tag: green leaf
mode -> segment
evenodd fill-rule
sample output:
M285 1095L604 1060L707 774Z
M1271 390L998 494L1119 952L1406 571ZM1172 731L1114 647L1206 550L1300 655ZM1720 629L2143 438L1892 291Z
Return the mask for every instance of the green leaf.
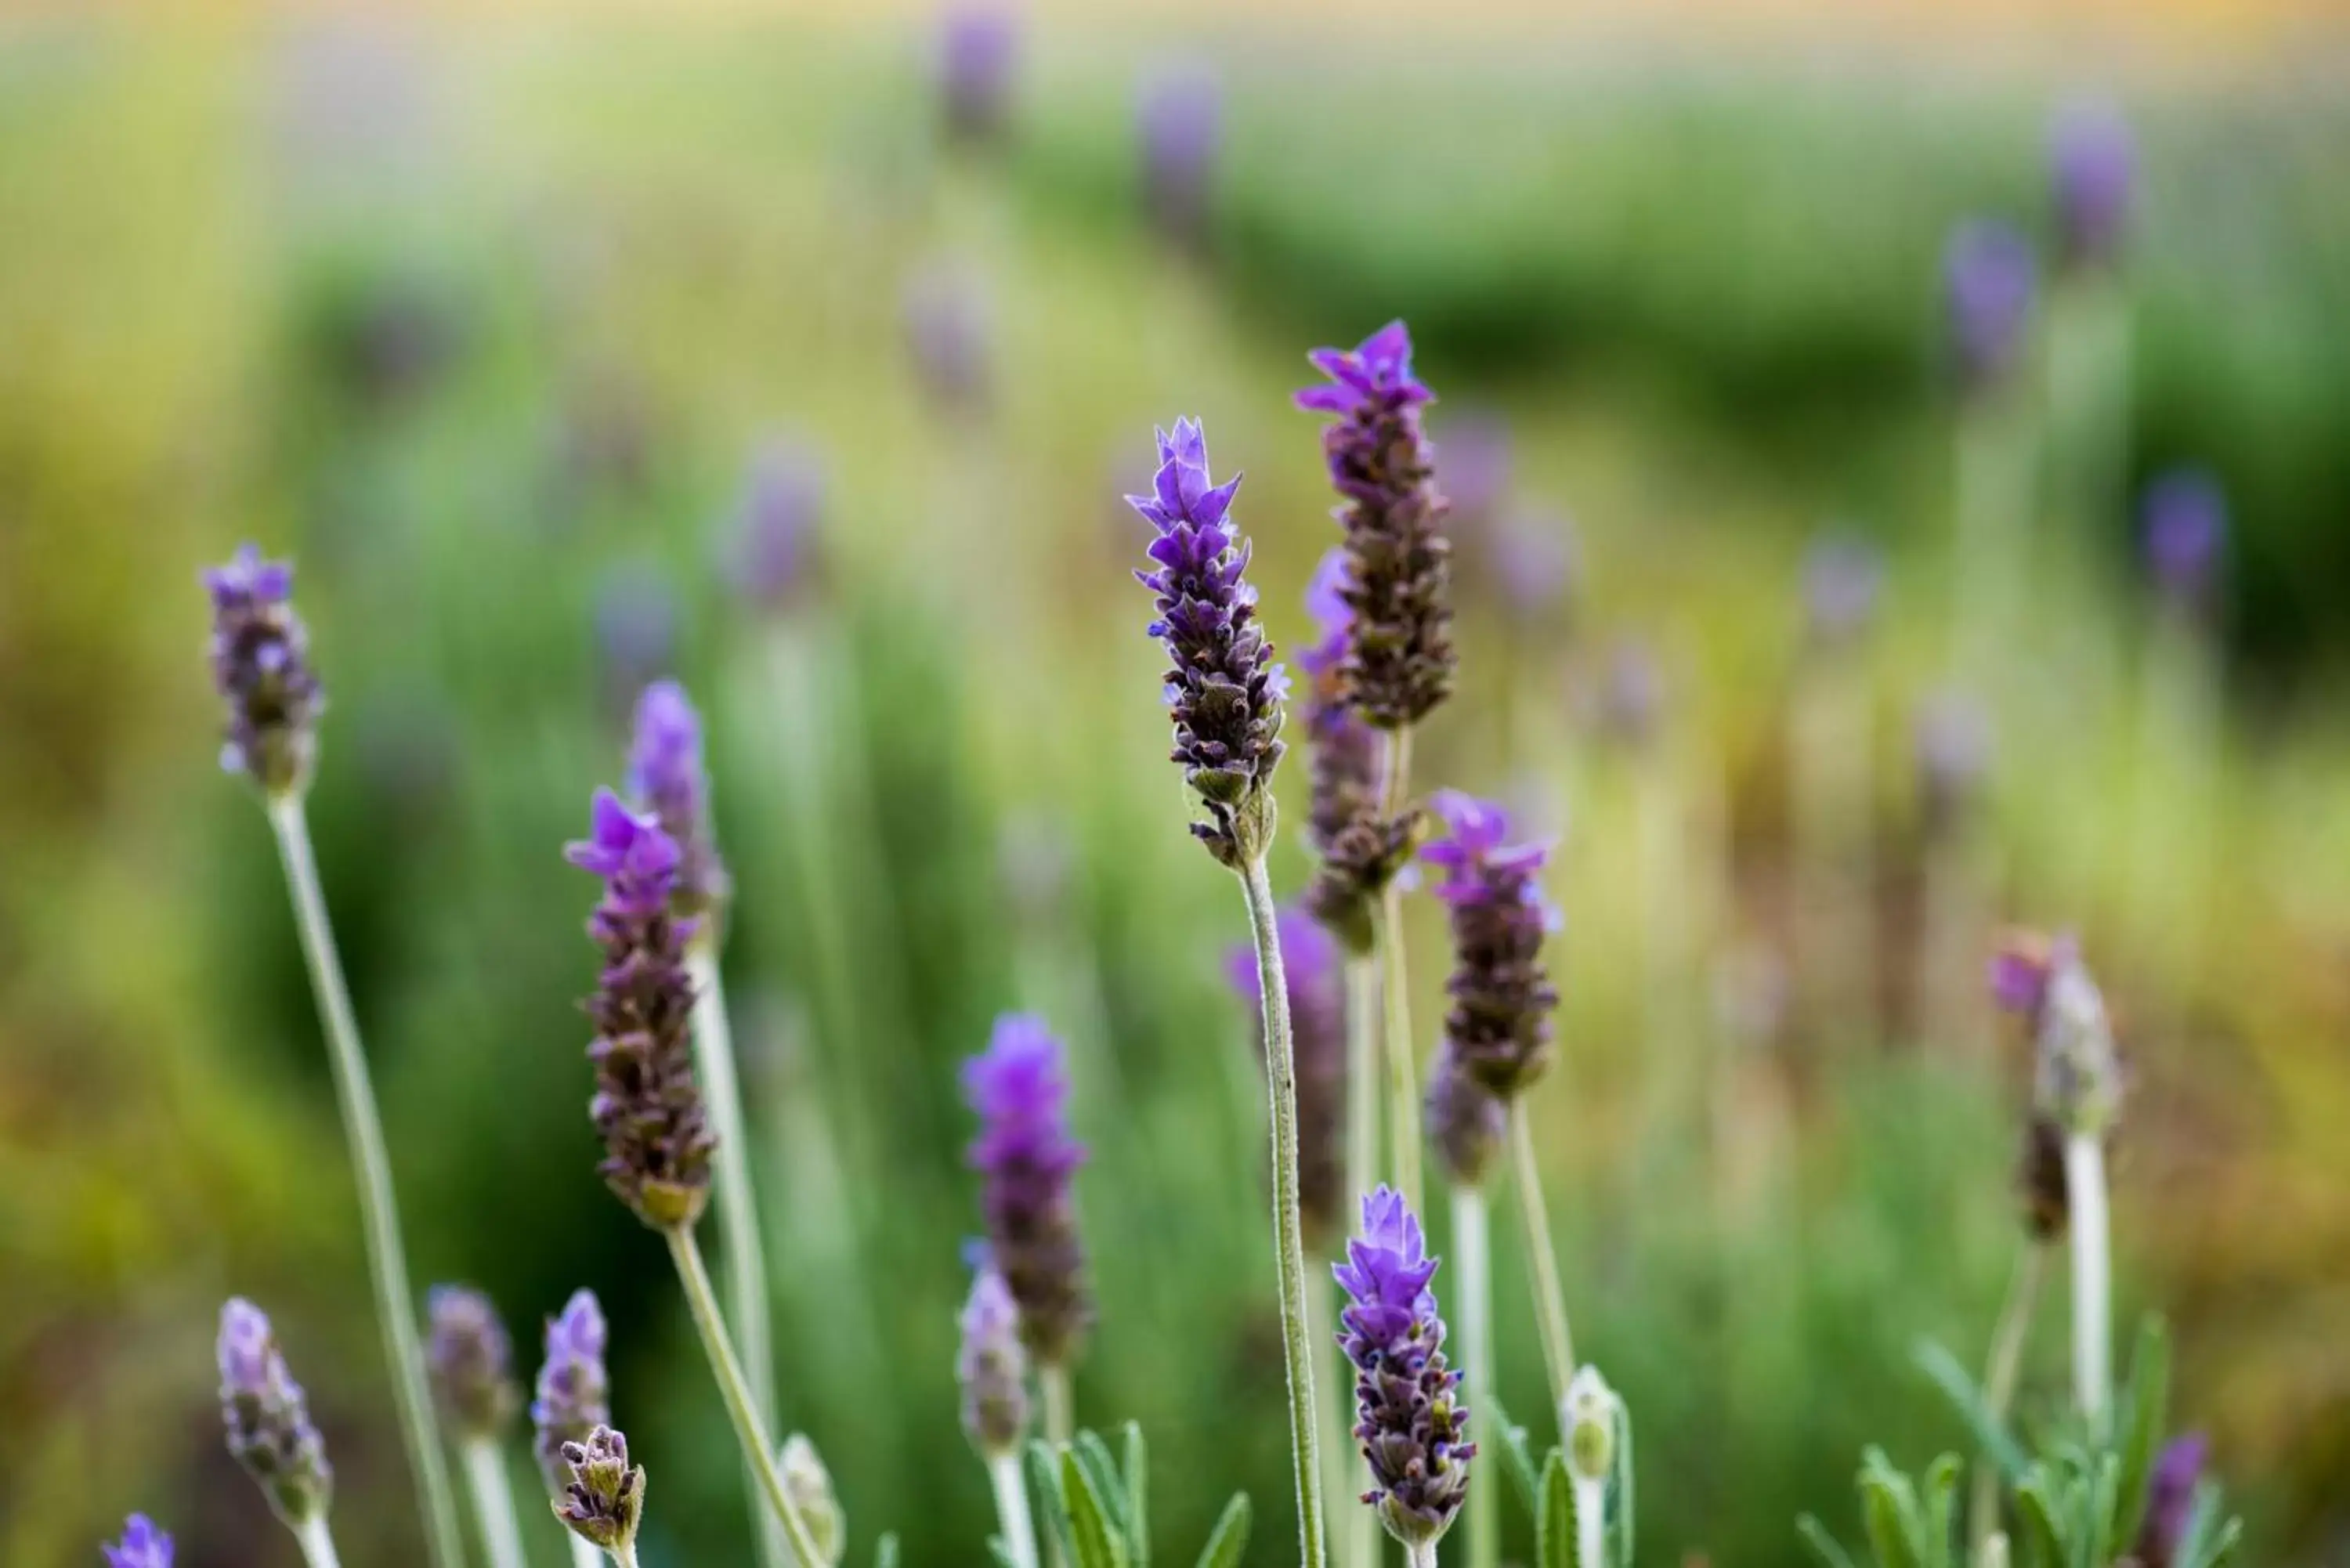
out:
M1635 1509L1633 1441L1628 1407L1620 1400L1617 1401L1616 1457L1613 1482L1607 1500L1607 1539L1613 1558L1613 1568L1633 1568L1636 1513Z
M1042 1441L1032 1441L1026 1451L1029 1473L1046 1527L1044 1532L1048 1542L1056 1542L1064 1562L1074 1555L1074 1537L1069 1504L1062 1488L1060 1469L1051 1448Z
M1922 1525L1914 1488L1907 1476L1895 1469L1881 1450L1872 1448L1866 1452L1859 1482L1862 1497L1864 1527L1880 1568L1926 1568L1922 1539Z
M1814 1516L1804 1512L1797 1517L1796 1525L1797 1532L1811 1548L1824 1568L1856 1568L1850 1554L1821 1523Z
M1489 1415L1503 1465L1530 1518L1539 1521L1541 1515L1539 1474L1528 1445L1526 1428L1513 1423L1495 1397L1489 1394L1482 1399L1482 1410Z
M1913 1360L1943 1394L1968 1428L1974 1442L2001 1471L2005 1480L2012 1486L2026 1467L2025 1454L1988 1404L1970 1374L1946 1347L1932 1340L1921 1340L1913 1353Z
M2016 1489L2016 1496L2024 1568L2064 1568L2065 1557L2055 1521L2057 1514L2046 1492L2046 1475L2037 1469Z
M1555 1448L1547 1454L1542 1473L1540 1494L1541 1505L1537 1512L1537 1568L1576 1568L1577 1530L1574 1488L1562 1450Z
M1123 1432L1125 1490L1129 1527L1129 1550L1134 1568L1149 1568L1149 1536L1148 1518L1148 1463L1145 1439L1139 1423L1128 1421Z
M1080 1455L1082 1443L1061 1456L1061 1478L1074 1547L1073 1557L1078 1568L1128 1568L1122 1537L1114 1523L1111 1507L1100 1494Z
M899 1545L898 1538L894 1532L885 1532L877 1540L874 1561L875 1568L898 1568L899 1554ZM997 1546L997 1542L991 1539L991 1546Z
M1929 1568L1950 1568L1957 1556L1954 1533L1955 1500L1964 1464L1957 1455L1945 1453L1930 1463L1923 1479L1925 1546Z
M1236 1493L1229 1501L1198 1559L1198 1568L1236 1568L1245 1550L1251 1528L1252 1510L1247 1493Z
M2221 1568L2234 1553L2241 1542L2243 1527L2241 1518L2231 1517L2219 1528L2201 1563L2194 1564L2192 1568Z
M1017 1562L1001 1536L990 1535L987 1543L992 1558L997 1568L1019 1568ZM894 1560L889 1568L894 1568Z
M2220 1490L2216 1482L2207 1478L2198 1481L2191 1494L2187 1519L2173 1555L2174 1568L2186 1568L2207 1556L2220 1521Z
M2120 1461L2115 1455L2103 1455L2092 1481L2081 1521L2076 1559L2083 1568L2104 1568L2114 1554L2114 1542L2111 1532L2119 1482Z
M1106 1521L1131 1562L1132 1521L1119 1469L1106 1442L1097 1433L1087 1430L1077 1433L1072 1453L1092 1490Z
M2134 1355L2118 1454L2120 1467L2107 1539L2130 1543L2137 1539L2148 1501L2151 1473L2167 1425L2170 1361L2167 1336L2160 1320L2150 1316L2142 1323Z

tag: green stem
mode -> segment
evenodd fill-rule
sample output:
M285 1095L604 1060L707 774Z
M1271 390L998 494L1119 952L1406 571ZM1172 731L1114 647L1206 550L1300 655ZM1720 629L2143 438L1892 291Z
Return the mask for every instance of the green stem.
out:
M1274 1216L1290 1414L1294 1477L1297 1495L1302 1568L1325 1568L1326 1561L1312 1348L1309 1345L1298 1184L1299 1163L1295 1064L1287 992L1274 898L1262 853L1246 863L1242 874L1256 953L1264 1032L1274 1174Z
M697 1330L744 1456L776 1517L780 1520L799 1568L829 1568L782 1480L776 1462L776 1450L754 1404L720 1314L715 1295L691 1229L679 1225L663 1231Z
M487 1437L471 1437L463 1441L460 1451L490 1568L527 1568L508 1474L496 1441Z
M1488 1207L1482 1188L1464 1184L1452 1188L1452 1241L1456 1285L1463 1330L1464 1381L1472 1403L1495 1387ZM1467 1501L1468 1555L1471 1568L1496 1568L1499 1562L1499 1495L1496 1488L1471 1484Z
M1017 1449L987 1456L986 1462L993 1491L1000 1529L1015 1568L1036 1568L1037 1560L1033 1522Z
M1510 1132L1520 1210L1525 1231L1529 1262L1536 1298L1538 1329L1551 1387L1553 1409L1561 1425L1562 1442L1565 1438L1565 1405L1567 1389L1575 1369L1570 1330L1528 1112L1522 1098L1510 1108Z
M1044 1408L1044 1425L1047 1440L1058 1448L1066 1448L1073 1443L1075 1435L1073 1380L1070 1369L1065 1363L1040 1364L1038 1376Z
M1381 968L1374 955L1350 956L1346 963L1347 1051L1347 1193L1357 1196L1369 1191L1375 1183L1379 1158ZM1337 1559L1344 1568L1376 1568L1379 1556L1378 1520L1368 1508L1345 1508ZM1327 1400L1338 1413L1336 1447L1342 1467L1352 1463L1351 1418L1355 1403L1350 1379L1341 1373ZM1332 1487L1332 1498L1348 1497L1348 1488L1343 1483Z
M326 1515L323 1511L313 1515L293 1529L308 1568L339 1568L338 1559Z
M2077 1406L2093 1436L2104 1434L2111 1384L2109 1221L2102 1142L2095 1134L2069 1133L2064 1150L2069 1225L2072 1241L2074 1382Z
M2022 1354L2034 1314L2046 1252L2046 1242L2032 1238L2020 1254L1992 1339L1982 1385L1985 1411L1995 1421L2003 1420L2013 1396ZM1998 1525L1999 1473L1988 1456L1979 1456L1975 1463L1970 1510L1970 1558L1979 1559Z
M1402 922L1401 889L1392 877L1381 890L1375 924L1378 957L1383 980L1382 1018L1388 1075L1387 1096L1390 1131L1390 1154L1396 1188L1416 1213L1422 1208L1419 1094L1409 1020L1408 961ZM1383 815L1391 819L1402 813L1409 793L1412 732L1407 725L1387 732L1382 789Z
M1606 1511L1607 1481L1577 1475L1572 1478L1576 1529L1576 1568L1607 1568Z
M290 793L270 796L267 808L294 907L299 938L328 1045L328 1058L355 1176L369 1269L404 1446L419 1492L429 1562L436 1568L462 1568L465 1561L445 1459L435 1435L383 1133L346 982L332 936L300 794Z
M1409 1568L1436 1568L1438 1561L1437 1542L1433 1540L1409 1543L1407 1547L1407 1562Z
M723 1239L723 1260L731 1306L729 1324L758 1414L772 1430L775 1423L775 1375L764 1251L728 1012L713 940L705 936L690 949L686 965L696 1000L691 1013L695 1064L717 1146L713 1161L714 1201ZM746 1472L746 1491L764 1568L781 1568L786 1561L786 1542L756 1498L755 1480Z

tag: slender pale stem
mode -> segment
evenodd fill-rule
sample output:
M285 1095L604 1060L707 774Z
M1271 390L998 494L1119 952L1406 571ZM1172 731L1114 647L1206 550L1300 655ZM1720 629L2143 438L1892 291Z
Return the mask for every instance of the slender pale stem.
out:
M1378 960L1382 976L1382 1017L1388 1079L1387 1096L1390 1132L1390 1158L1395 1186L1416 1213L1422 1206L1419 1093L1409 1021L1408 960L1403 931L1401 889L1392 878L1381 890L1375 925ZM1382 792L1384 815L1391 819L1401 812L1408 795L1412 736L1409 726L1387 733Z
M1071 1371L1065 1363L1040 1364L1038 1376L1044 1408L1044 1424L1047 1440L1056 1446L1066 1447L1074 1441L1075 1433L1073 1385Z
M1463 1332L1464 1379L1471 1409L1495 1387L1495 1379L1488 1206L1482 1188L1459 1184L1451 1191L1453 1262ZM1471 1484L1467 1500L1468 1557L1471 1568L1495 1568L1499 1561L1499 1493L1492 1486Z
M436 1568L462 1568L465 1561L445 1459L434 1430L384 1137L345 979L336 949L299 794L272 795L267 809L292 900L300 940L328 1045L328 1059L354 1172L370 1273L404 1447L420 1494L429 1562Z
M1606 1568L1606 1480L1575 1475L1572 1480L1576 1526L1576 1560L1578 1568Z
M742 1370L727 1337L714 1293L692 1231L681 1225L663 1231L696 1327L741 1446L771 1507L782 1523L799 1568L829 1568L785 1487L776 1463L776 1451L746 1386Z
M322 1511L294 1526L294 1532L308 1568L339 1568L338 1559L326 1514Z
M2047 1243L2031 1238L2020 1252L1990 1348L1982 1386L1985 1410L1995 1420L2003 1420L2012 1398L2022 1355L2037 1303ZM1986 1455L1978 1457L1975 1463L1969 1521L1970 1556L1980 1558L1998 1525L1998 1470Z
M754 1405L770 1431L775 1426L775 1375L764 1251L728 1012L713 941L706 934L690 948L686 965L696 1000L691 1013L695 1064L716 1145L713 1162L713 1198L722 1235L722 1261L730 1304L728 1325L750 1386ZM746 1472L746 1491L764 1568L780 1568L786 1560L786 1545L776 1525L757 1501L755 1480Z
M1298 1183L1299 1164L1295 1062L1287 992L1272 888L1261 853L1246 864L1242 873L1256 952L1264 1032L1274 1174L1274 1217L1303 1568L1325 1568L1326 1560L1312 1347L1309 1344Z
M527 1568L508 1474L496 1441L487 1437L469 1437L463 1441L460 1451L490 1568Z
M1316 1357L1317 1390L1323 1391L1319 1458L1323 1461L1325 1495L1334 1500L1350 1496L1348 1471L1356 1457L1348 1415L1352 1407L1352 1380L1336 1334L1335 1283L1326 1274L1326 1260L1309 1254L1306 1263L1311 1276L1307 1282L1308 1341ZM1334 1547L1334 1558L1344 1568L1352 1561L1344 1554L1353 1547L1348 1543ZM1348 1511L1368 1515L1368 1510Z
M633 1542L625 1542L614 1546L610 1554L617 1568L639 1568L637 1557Z
M986 1457L998 1517L999 1528L1015 1568L1037 1568L1036 1550L1029 1504L1017 1450L1009 1450Z
M591 1543L566 1528L565 1534L569 1546L573 1568L602 1568L606 1561L605 1554Z
M1347 1191L1353 1196L1368 1192L1376 1182L1379 1154L1381 969L1375 956L1366 955L1347 960ZM1376 1568L1379 1555L1378 1520L1368 1508L1343 1508L1337 1556L1344 1568ZM1341 1476L1355 1459L1351 1432L1355 1399L1349 1377L1340 1375L1329 1397L1339 1415L1337 1449ZM1351 1494L1344 1483L1333 1485L1329 1496L1341 1500Z
M1562 1441L1566 1438L1565 1399L1575 1366L1568 1320L1528 1113L1522 1098L1510 1108L1510 1127L1519 1210L1525 1228L1528 1261L1536 1299L1538 1330L1550 1384L1554 1414L1560 1422Z
M2072 1243L2074 1383L2078 1408L2093 1434L2103 1433L2111 1382L2110 1343L2110 1265L2107 1197L2102 1143L2097 1135L2068 1134L2065 1148L2068 1217Z
M1410 1568L1435 1568L1438 1562L1437 1542L1433 1541L1410 1542L1407 1546L1407 1561Z

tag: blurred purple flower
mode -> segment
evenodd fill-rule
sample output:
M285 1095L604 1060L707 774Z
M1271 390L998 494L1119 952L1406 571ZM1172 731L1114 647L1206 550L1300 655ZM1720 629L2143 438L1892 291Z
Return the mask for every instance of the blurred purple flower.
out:
M761 448L750 462L739 508L730 559L735 584L754 604L770 612L784 612L805 597L817 569L827 479L823 464L812 449L795 441L775 440Z
M935 83L946 128L955 137L977 142L1000 137L1008 124L1022 31L1016 15L1007 6L972 1L951 6L941 16L935 47Z
M1341 951L1330 934L1304 908L1285 905L1276 915L1292 1023L1297 1130L1299 1207L1306 1252L1325 1255L1342 1222L1347 1084L1346 997ZM1232 948L1226 961L1229 981L1254 1016L1262 1009L1263 996L1254 946L1243 943ZM1252 1026L1251 1034L1262 1060L1263 1033Z
M1599 719L1602 731L1619 743L1636 747L1646 745L1655 736L1665 697L1663 670L1651 647L1642 639L1628 637L1618 639L1610 649L1603 674L1599 701Z
M2226 498L2215 477L2207 469L2183 468L2162 474L2147 487L2142 504L2145 547L2148 566L2159 588L2174 602L2189 609L2199 608L2209 604L2226 544L2229 524Z
M512 1343L490 1299L477 1289L441 1283L429 1291L426 1359L432 1389L447 1424L460 1439L498 1437L520 1401L512 1377Z
M1805 552L1803 567L1804 597L1812 635L1824 645L1840 645L1863 632L1874 617L1883 587L1884 566L1881 555L1868 543L1848 536L1829 534L1814 540Z
M2133 1555L2144 1568L2171 1568L2194 1513L2195 1494L2208 1460L2208 1441L2202 1434L2190 1432L2167 1444L2157 1459L2148 1483L2148 1501Z
M608 1425L597 1425L584 1440L565 1442L558 1450L563 1473L554 1511L574 1534L612 1555L616 1563L633 1563L632 1546L640 1521L647 1480L642 1467L630 1465L625 1435Z
M2083 98L2064 106L2051 130L2049 158L2056 219L2064 263L2072 267L2106 266L2117 259L2126 236L2135 193L2137 153L2129 126L2116 105L2103 99Z
M1025 1384L1026 1357L1019 1337L1020 1313L1003 1275L985 1262L974 1273L970 1295L960 1318L962 1336L956 1371L962 1396L962 1422L966 1434L983 1456L992 1458L1017 1451L1028 1427L1030 1410Z
M903 298L903 320L907 345L923 389L944 410L975 412L989 404L994 390L993 322L989 293L981 275L962 263L938 261L924 265L909 278Z
M108 1568L173 1568L173 1539L141 1513L129 1516L120 1544L102 1543L100 1549L107 1561Z
M1580 573L1580 550L1573 520L1563 513L1541 509L1518 508L1504 511L1486 532L1484 555L1490 583L1506 608L1522 622L1531 624L1552 615L1574 598Z
M593 638L605 709L617 714L626 713L644 687L673 668L680 613L676 595L665 570L650 560L636 559L616 564L602 576L594 597Z
M1514 464L1513 441L1510 422L1499 413L1481 410L1459 415L1444 425L1433 450L1442 465L1450 518L1457 532L1466 535L1498 520L1512 492Z
M655 815L681 855L675 884L678 911L690 917L706 918L724 903L729 888L728 875L716 849L700 718L681 685L663 680L645 688L637 706L628 782L630 794Z
M1449 1182L1454 1187L1481 1187L1507 1132L1508 1106L1464 1070L1459 1054L1448 1044L1440 1052L1426 1091L1425 1108L1429 1139L1440 1155Z
M1461 1375L1450 1370L1441 1347L1447 1331L1430 1285L1439 1265L1426 1251L1421 1226L1400 1195L1384 1186L1362 1199L1362 1233L1348 1242L1348 1262L1334 1267L1333 1274L1352 1300L1342 1311L1339 1343L1357 1371L1357 1422L1353 1431L1369 1465L1373 1485L1361 1501L1375 1507L1389 1532L1408 1545L1431 1543L1448 1530L1464 1501L1475 1446L1463 1440L1469 1410L1456 1400Z
M1222 94L1220 79L1204 62L1191 58L1163 66L1143 82L1138 97L1137 114L1144 197L1149 214L1164 234L1179 244L1196 246L1205 242L1212 182L1222 138Z
M968 1151L968 1162L982 1174L988 1263L1001 1272L1020 1309L1022 1342L1045 1366L1068 1366L1092 1315L1072 1183L1087 1152L1070 1135L1067 1123L1068 1085L1061 1044L1036 1016L1008 1013L996 1021L987 1050L965 1062L961 1078L966 1101L981 1118L982 1131Z
M281 1520L295 1527L327 1511L334 1477L319 1434L310 1418L303 1388L293 1379L276 1342L268 1317L248 1301L234 1297L224 1305L217 1345L221 1402L228 1451L256 1482Z
M594 1293L584 1288L574 1292L560 1314L547 1320L545 1332L545 1357L536 1381L531 1414L534 1427L534 1449L549 1491L560 1493L565 1481L560 1451L564 1443L583 1441L595 1428L610 1420L607 1364L608 1327Z
M2036 265L2030 242L2012 226L1992 220L1971 220L1951 234L1944 253L1943 274L1949 338L1960 385L1969 394L1981 395L2007 382L2024 351L2036 291Z
M1929 693L1918 705L1914 723L1914 742L1926 823L1930 832L1947 832L1957 825L1977 796L1991 763L1992 744L1990 720L1981 704L1960 691L1946 690Z
M1453 1002L1445 1023L1446 1045L1461 1070L1491 1093L1507 1102L1535 1081L1548 1064L1555 995L1540 958L1545 934L1558 920L1536 880L1549 852L1546 843L1508 844L1510 821L1500 806L1454 791L1441 791L1430 802L1447 831L1420 849L1420 858L1443 873L1433 891L1448 905L1456 963L1447 989Z
M292 566L265 559L255 545L247 543L224 566L201 574L213 609L209 657L213 682L228 713L221 761L224 771L244 773L273 796L306 788L315 761L317 723L326 701L308 659L307 628L291 604Z
M2033 1114L2054 1120L2065 1136L2101 1138L2109 1132L2120 1108L2124 1092L2124 1070L2112 1034L2104 998L2082 959L2078 941L2068 933L2051 939L2029 932L2015 932L2002 939L1991 965L1991 988L2000 1007L2025 1017L2034 1040Z
M1409 857L1416 814L1408 813L1392 824L1380 817L1379 742L1347 699L1345 670L1352 614L1344 596L1350 558L1342 545L1326 552L1309 583L1305 607L1316 624L1318 637L1297 656L1309 680L1305 710L1311 794L1307 837L1320 861L1306 894L1306 905L1319 920L1358 955L1373 947L1371 909L1383 888Z

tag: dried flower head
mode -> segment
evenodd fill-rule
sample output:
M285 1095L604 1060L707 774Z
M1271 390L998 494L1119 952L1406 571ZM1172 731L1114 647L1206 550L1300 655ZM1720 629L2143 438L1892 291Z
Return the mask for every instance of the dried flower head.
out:
M1298 1200L1305 1251L1326 1255L1342 1224L1347 1083L1345 982L1339 947L1306 910L1291 905L1279 909L1276 918L1293 1034L1298 1155ZM1251 1036L1262 1059L1263 1037L1253 1023L1263 1002L1254 945L1242 943L1228 955L1227 977L1252 1010Z
M2036 267L2030 241L2013 228L2000 223L1979 220L1963 224L1953 233L1945 249L1943 276L1950 345L1960 389L1975 396L1995 391L2009 380L2024 350L2036 289Z
M1413 373L1409 329L1399 320L1375 333L1356 350L1317 349L1308 358L1330 381L1298 391L1294 401L1303 410L1336 416L1323 436L1331 483L1345 500L1334 514L1344 529L1350 566L1342 592L1354 615L1344 674L1350 697L1367 722L1382 730L1406 727L1428 716L1450 693L1456 661L1450 636L1450 544L1443 531L1448 504L1433 482L1433 453L1421 425L1421 410L1434 396Z
M2111 101L2085 98L2067 104L2054 119L2050 137L2050 171L2063 262L2074 269L2110 265L2118 259L2126 234L2136 184L2136 151L2128 123Z
M956 1369L962 1397L962 1422L965 1432L983 1457L994 1458L1017 1451L1029 1426L1030 1409L1025 1383L1027 1361L1019 1335L1020 1311L1001 1272L984 1262L974 1274L970 1294L960 1317L962 1337Z
M2210 606L2227 538L2228 511L2225 496L2214 476L2207 470L2189 468L2165 472L2148 486L2142 505L2146 557L2154 579L2168 599L2185 609L2199 612Z
M1426 1090L1425 1111L1428 1137L1436 1149L1449 1182L1456 1188L1481 1187L1499 1152L1507 1130L1508 1106L1463 1068L1458 1053L1448 1044L1440 1053Z
M783 1484L807 1529L809 1538L825 1563L837 1565L845 1554L847 1525L829 1472L813 1441L801 1432L789 1434L779 1453L778 1468Z
M1993 961L1991 981L1994 997L2002 1008L2024 1017L2032 1032L2034 1050L2034 1111L2054 1120L2068 1137L2104 1137L2110 1132L2119 1111L2124 1087L2123 1071L2100 992L2081 960L2077 943L2070 935L2051 939L2020 932L2004 941Z
M435 1285L428 1293L429 1328L426 1358L434 1395L448 1425L459 1439L499 1437L519 1406L519 1394L512 1376L512 1343L489 1298L478 1290L458 1285Z
M1286 679L1257 619L1255 588L1243 579L1252 549L1228 518L1239 476L1219 486L1211 483L1204 437L1198 421L1185 419L1158 434L1159 462L1151 493L1126 499L1157 531L1148 551L1156 569L1135 574L1156 596L1157 615L1147 629L1166 647L1170 662L1163 686L1176 736L1172 756L1210 815L1192 828L1221 862L1236 868L1262 855L1273 837L1274 814L1270 780L1285 749L1280 738Z
M1446 1044L1462 1071L1504 1102L1513 1098L1542 1075L1551 1054L1552 1012L1558 1000L1541 961L1542 941L1557 919L1536 880L1549 853L1546 843L1509 845L1510 821L1501 806L1455 791L1440 792L1431 804L1448 831L1421 848L1421 858L1442 873L1434 891L1449 907L1456 964L1447 989L1453 1002L1446 1019Z
M333 1475L318 1432L310 1419L303 1389L294 1381L275 1340L269 1319L247 1300L234 1297L224 1305L217 1346L223 1414L228 1450L256 1481L280 1520L295 1527L325 1512L331 1498Z
M1357 1423L1353 1429L1370 1469L1373 1487L1362 1495L1394 1537L1408 1545L1433 1542L1449 1528L1464 1501L1475 1446L1463 1440L1469 1410L1456 1399L1461 1375L1450 1369L1441 1347L1447 1332L1430 1285L1440 1262L1427 1255L1421 1228L1400 1195L1383 1186L1362 1199L1362 1233L1348 1242L1348 1262L1334 1267L1334 1275L1352 1300L1341 1312L1340 1345L1357 1371Z
M535 1451L550 1491L559 1492L565 1483L561 1450L566 1443L584 1442L590 1432L611 1418L606 1360L608 1328L594 1292L582 1288L573 1293L560 1314L547 1320L545 1332L545 1358L536 1378L531 1408Z
M728 876L716 850L700 717L679 683L663 680L647 687L637 703L628 782L631 794L657 818L680 852L673 898L680 913L702 919L712 915L723 905L729 889Z
M202 573L213 608L209 656L214 683L227 711L221 761L225 771L244 773L272 795L297 793L307 786L315 763L317 724L326 702L309 659L307 628L291 605L292 566L264 559L255 545L245 544L226 565Z
M132 1514L127 1519L120 1543L102 1543L100 1549L107 1561L108 1568L172 1568L174 1551L172 1538L142 1514Z
M588 929L606 955L598 990L585 1003L598 1032L588 1052L598 1081L590 1113L608 1151L598 1169L613 1191L646 1223L657 1229L692 1226L707 1200L713 1143L692 1065L690 1019L694 999L684 954L695 924L672 911L681 853L656 819L632 814L608 790L598 790L593 801L591 838L566 846L569 862L606 879L606 895L590 918Z
M1020 1310L1021 1339L1032 1356L1046 1366L1068 1366L1092 1314L1073 1190L1074 1176L1086 1158L1086 1149L1069 1135L1066 1110L1068 1089L1061 1044L1037 1017L1011 1013L997 1020L987 1050L965 1062L962 1082L966 1100L982 1119L982 1131L968 1150L969 1163L983 1175L983 1202L988 1261L1002 1275Z
M583 1441L565 1442L559 1449L563 1469L560 1491L551 1501L555 1513L577 1536L603 1551L623 1558L630 1554L640 1521L646 1489L646 1474L641 1466L630 1466L624 1433L599 1423Z

